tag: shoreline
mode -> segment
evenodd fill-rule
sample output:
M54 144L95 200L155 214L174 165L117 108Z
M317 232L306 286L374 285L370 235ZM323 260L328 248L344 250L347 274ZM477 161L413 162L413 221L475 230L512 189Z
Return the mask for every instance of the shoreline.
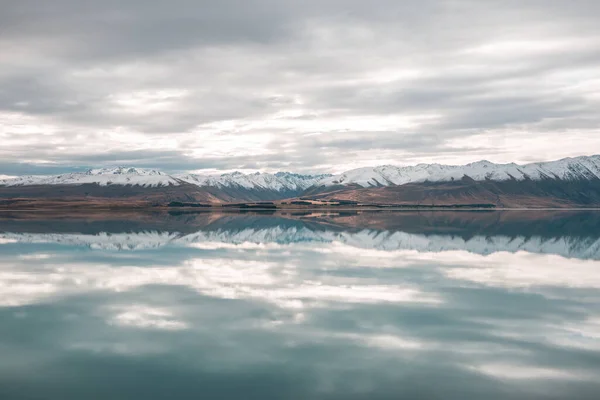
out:
M204 207L121 207L117 206L97 207L76 207L72 208L66 207L28 207L6 208L0 207L0 213L13 212L106 212L129 212L189 213L228 212L237 213L260 212L280 212L291 211L295 212L302 211L310 212L314 211L329 212L358 212L363 211L374 212L395 211L393 212L410 211L471 211L484 212L505 211L600 211L600 207L542 207L538 208L528 207L496 207L492 208L482 207L467 207L445 206L423 207L401 206L383 206L333 207L322 206L308 207L227 207L216 206Z

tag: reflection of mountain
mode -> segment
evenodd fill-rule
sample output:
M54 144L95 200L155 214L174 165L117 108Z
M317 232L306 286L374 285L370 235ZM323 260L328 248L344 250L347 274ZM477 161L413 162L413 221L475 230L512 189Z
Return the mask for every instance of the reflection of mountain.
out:
M412 250L427 252L462 250L478 254L488 254L501 251L515 252L522 251L588 259L600 259L600 233L597 229L600 223L600 213L588 212L551 213L525 212L457 212L401 213L378 212L374 213L348 213L340 215L238 214L220 214L208 213L173 215L163 214L129 214L121 217L101 215L65 218L52 217L20 218L20 214L0 218L0 243L56 243L102 249L129 250L208 243L214 244L273 243L281 244L302 243L326 243L337 242L357 248L385 250Z

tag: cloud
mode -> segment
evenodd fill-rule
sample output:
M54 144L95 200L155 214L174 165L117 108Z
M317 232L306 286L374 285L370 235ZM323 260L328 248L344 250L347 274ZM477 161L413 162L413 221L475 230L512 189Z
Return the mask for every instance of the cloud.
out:
M73 170L78 167L121 164L158 167L167 171L251 169L329 172L383 162L400 164L424 162L465 163L483 158L498 162L544 160L600 152L600 120L596 111L600 106L600 31L594 17L600 10L596 1L490 1L483 3L472 0L378 1L279 2L274 0L178 1L139 0L94 2L26 0L2 5L0 54L0 174L13 175L25 171L44 173ZM548 137L577 137L573 145L547 147ZM474 137L480 145L469 145ZM491 140L500 135L508 140Z

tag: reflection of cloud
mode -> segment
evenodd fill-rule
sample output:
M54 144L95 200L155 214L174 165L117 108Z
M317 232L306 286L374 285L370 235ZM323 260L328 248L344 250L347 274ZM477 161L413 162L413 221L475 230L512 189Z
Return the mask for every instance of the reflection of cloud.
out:
M398 285L365 285L339 286L315 284L302 284L288 289L271 291L269 293L265 293L269 299L288 299L292 298L301 299L305 299L311 301L322 301L366 303L391 302L437 303L440 301L436 296L424 293L415 288L409 288Z
M555 384L592 384L599 349L598 318L592 309L597 303L595 270L599 262L520 252L483 255L460 251L427 252L357 248L360 242L270 244L202 242L199 246L177 246L133 252L83 251L66 247L33 244L5 247L13 250L0 258L0 311L10 329L0 329L0 341L19 350L13 358L22 357L23 341L10 335L20 329L37 329L36 338L57 357L45 362L31 345L42 371L66 354L87 362L94 373L98 358L145 363L149 357L171 374L192 372L203 378L215 374L235 382L234 373L253 371L269 374L267 386L289 372L288 365L293 365L294 378L303 373L309 384L334 393L343 389L372 391L435 381L440 394L449 386L469 391L476 385L480 393L494 392L496 384L516 388L532 379L544 394L551 392ZM12 369L14 362L0 359L0 371ZM18 312L27 312L27 318L11 318ZM31 365L25 366L22 373L32 376Z
M196 242L189 244L189 247L205 250L233 249L239 250L250 249L256 249L279 248L282 246L276 243L259 243L247 242L237 243L215 242Z
M53 296L65 296L92 291L105 291L124 292L148 285L169 285L186 287L208 296L230 299L254 299L269 302L284 308L300 308L323 302L364 303L393 302L436 303L440 301L435 295L424 293L417 288L407 285L364 282L349 282L341 276L326 283L316 280L297 278L302 269L293 264L243 260L245 253L238 253L241 260L223 258L211 259L192 258L184 261L182 266L164 267L125 267L115 268L99 265L92 266L84 265L48 266L41 270L32 271L28 269L20 271L0 270L0 288L6 288L7 295L1 305L12 306L35 303Z
M565 346L586 349L592 351L600 351L600 316L592 316L576 323L571 322L567 323L563 323L553 329L561 329L564 333L550 339L559 346Z
M61 291L60 286L53 282L47 282L34 273L20 272L16 272L0 270L0 292L3 294L0 297L0 306L7 307L19 306L27 304L33 304L39 302L44 298L48 298Z
M172 314L168 310L149 307L141 305L130 305L117 308L117 314L111 319L111 323L122 326L129 327L133 327L149 329L170 330L179 330L186 329L187 326L184 322L174 319Z
M5 295L0 304L7 306L35 303L52 296L65 296L94 290L122 292L149 285L184 286L208 296L232 299L256 299L272 303L284 308L302 308L322 302L367 303L392 302L437 303L441 301L438 294L425 292L417 286L406 282L390 282L343 277L343 272L349 268L372 269L407 269L419 265L429 267L435 264L445 277L487 285L520 288L535 287L600 288L600 278L597 261L568 259L557 256L524 253L496 253L486 256L458 251L438 253L421 253L414 251L361 250L339 243L312 248L303 244L285 247L244 243L240 245L229 244L227 258L194 258L191 254L177 266L125 267L114 268L107 265L66 264L62 266L53 265L51 253L19 255L14 264L6 264L0 271L0 287ZM285 254L290 256L291 252L316 255L317 264L308 266L295 262L282 262L274 257ZM21 263L37 259L45 263L43 267L32 271L29 267L22 268ZM323 276L324 270L337 272ZM273 261L259 261L269 257L273 257ZM245 257L259 257L256 262Z
M424 345L417 341L403 338L398 336L388 335L374 335L370 337L365 337L366 341L368 345L386 350L400 350L415 349L419 349Z
M486 364L475 367L476 370L487 375L502 379L517 379L528 380L551 379L571 379L578 380L582 378L580 374L576 372L557 368L542 368L535 366L531 366L507 364Z
M157 354L167 351L167 349L155 342L146 342L146 343L139 341L129 342L120 342L116 340L108 341L89 341L83 340L74 343L70 343L66 346L69 351L80 351L89 353L104 354L108 353L113 354L132 356L140 355Z
M51 254L46 254L40 253L38 254L34 254L22 255L18 257L22 260L40 260L49 259L51 256Z
M470 281L486 285L523 288L535 286L549 286L579 288L600 288L600 280L599 265L597 261L570 259L552 255L543 255L520 252L515 254L507 253L497 253L484 257L462 252L458 253L446 253L441 262L442 266L455 264L452 268L444 268L444 273L450 278Z

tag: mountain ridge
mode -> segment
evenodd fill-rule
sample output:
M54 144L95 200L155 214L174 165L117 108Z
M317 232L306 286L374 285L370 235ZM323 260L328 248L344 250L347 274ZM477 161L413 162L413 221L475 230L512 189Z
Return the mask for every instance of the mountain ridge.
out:
M462 165L448 165L435 163L407 166L383 165L353 169L336 175L328 174L300 174L289 172L257 172L245 174L238 171L220 174L168 174L159 170L130 167L98 168L80 172L67 173L58 175L29 175L0 180L0 186L22 186L46 184L74 184L95 183L101 185L126 185L159 186L178 185L181 181L200 186L230 187L237 186L248 188L259 187L275 190L288 189L306 189L312 186L327 186L355 184L364 187L372 187L396 185L418 182L445 182L459 180L466 176L476 181L491 180L525 180L558 179L563 180L586 179L600 179L600 155L565 158L553 161L523 164L509 163L501 164L483 160Z
M0 199L75 199L79 200L108 198L121 202L128 199L160 206L173 201L180 202L223 203L273 201L298 198L323 201L348 201L365 204L435 206L485 204L507 207L563 207L600 205L600 155L569 158L549 162L522 164L497 164L484 160L463 165L421 164L410 166L383 165L350 170L338 175L322 174L311 175L288 172L267 173L263 172L249 173L233 172L221 174L168 174L158 170L129 167L102 168L50 176L27 176L0 180Z
M563 159L555 161L532 163L519 165L515 163L497 164L484 160L462 165L420 164L413 166L402 166L384 165L373 167L359 168L326 178L318 183L323 186L344 185L354 184L364 187L371 187L397 185L422 182L446 182L459 180L466 176L476 181L492 180L501 181L514 179L519 180L529 179L533 180L552 179L566 180L583 179L600 179L600 155L594 155Z

